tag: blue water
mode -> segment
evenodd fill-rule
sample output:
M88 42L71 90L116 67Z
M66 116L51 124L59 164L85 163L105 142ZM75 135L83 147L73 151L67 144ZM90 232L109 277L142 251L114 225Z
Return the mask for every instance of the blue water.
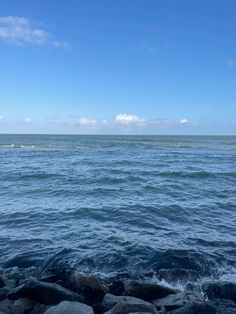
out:
M217 276L235 280L236 246L236 137L151 136L120 136L0 135L0 267L40 267L46 259L58 252L57 262L67 263L85 272L99 272L105 274L125 271L135 274L142 274L151 271L156 273L161 269L178 268L198 272L201 277Z

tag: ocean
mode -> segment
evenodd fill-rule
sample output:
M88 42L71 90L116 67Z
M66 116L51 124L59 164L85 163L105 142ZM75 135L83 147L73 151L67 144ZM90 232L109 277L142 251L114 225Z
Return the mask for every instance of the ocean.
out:
M150 277L162 280L183 282L212 279L236 282L236 136L146 136L38 135L2 135L0 142L0 268L16 267L23 268L42 267L46 260L55 256L55 263L69 265L85 273L108 275L116 273L124 273L132 277Z

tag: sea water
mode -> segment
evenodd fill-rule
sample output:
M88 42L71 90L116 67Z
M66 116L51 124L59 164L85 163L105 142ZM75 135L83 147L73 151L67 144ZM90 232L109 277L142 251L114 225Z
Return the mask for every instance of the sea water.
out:
M55 254L57 263L65 263L86 273L100 273L105 275L116 272L127 272L136 276L150 273L155 274L166 269L185 270L196 279L196 273L201 278L215 278L236 282L236 137L218 136L103 136L63 135L0 135L0 267L41 267L46 260Z

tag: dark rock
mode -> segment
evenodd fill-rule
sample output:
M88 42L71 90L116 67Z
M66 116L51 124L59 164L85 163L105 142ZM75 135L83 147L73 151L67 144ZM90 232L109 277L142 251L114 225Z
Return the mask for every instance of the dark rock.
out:
M203 289L206 295L210 300L219 298L220 299L226 299L234 301L236 304L236 284L232 283L211 283L204 286L203 285Z
M6 300L0 302L0 314L4 313L5 314L14 314L11 309L12 307L13 302L7 299L4 299Z
M5 280L5 284L3 288L0 289L0 301L1 301L7 298L8 293L13 289L16 287L16 280L9 279L11 280Z
M113 308L116 304L120 303L122 304L126 303L130 305L144 305L148 307L149 311L152 309L152 312L156 310L155 307L155 306L148 302L142 300L135 297L125 296L117 296L110 294L106 294L103 299L101 306L102 306L102 311L107 311ZM137 311L136 309L135 312Z
M5 286L5 282L4 278L0 276L0 288L4 287Z
M77 302L75 302L63 301L57 305L49 308L46 310L45 314L77 314L75 313L82 314L92 314L94 313L92 307L88 306L88 305Z
M157 307L158 310L164 307L169 311L172 310L182 307L190 303L201 303L204 301L203 297L200 293L194 292L180 292L178 293L173 295L173 294L161 299L153 300L152 303L153 304Z
M217 314L235 314L236 312L236 305L233 301L225 300L214 300L207 303L213 306L217 309Z
M31 312L29 313L32 314L44 314L45 312L49 307L48 305L38 304L36 304L33 308ZM25 312L24 314L26 314Z
M35 302L30 299L26 298L16 300L12 305L11 308L12 313L19 314L30 313L32 310L35 304Z
M57 304L62 301L66 300L73 301L84 302L83 297L74 292L71 291L56 284L48 283L44 282L40 282L36 280L31 280L31 281L10 291L8 294L8 298L12 300L16 300L20 298L24 298L26 297L36 301L36 302L47 305L48 304Z
M75 278L75 285L73 290L83 296L86 304L93 305L100 304L104 296L108 291L108 288L104 285L95 277L91 276L77 275Z
M170 312L167 313L169 314L216 314L217 312L216 308L214 306L204 303L200 304L190 304L175 310Z
M143 282L135 281L126 281L124 285L125 289L125 293L126 295L135 297L140 298L146 301L150 301L154 299L161 298L163 298L171 294L175 294L177 291L173 289L169 288L156 284Z
M113 294L114 295L123 295L125 291L124 283L120 280L116 280L112 282L109 286L109 293Z
M136 304L134 303L120 302L122 303L117 303L112 309L104 313L109 314L115 314L138 313L142 314L141 313L145 314L149 313L152 314L156 314L158 313L156 309L151 306L153 305L149 304L144 304L140 303Z
M10 289L6 287L4 287L0 289L0 301L1 301L7 298L7 294L9 293Z
M39 277L40 281L43 281L53 283L57 283L61 282L61 285L66 286L64 287L70 288L70 284L69 282L71 277L73 273L72 269L65 267L55 267L57 268L53 268L45 269L43 273L42 271Z

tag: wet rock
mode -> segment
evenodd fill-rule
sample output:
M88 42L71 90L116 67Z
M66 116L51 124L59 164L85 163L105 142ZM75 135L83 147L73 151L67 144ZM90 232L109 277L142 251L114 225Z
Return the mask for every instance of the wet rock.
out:
M142 305L147 306L148 310L152 309L152 312L156 310L155 306L150 303L143 300L139 299L135 297L125 296L117 296L110 294L106 294L103 299L101 306L102 306L102 311L107 311L111 309L117 304L123 304L125 303L131 305ZM138 310L134 310L134 312L140 311Z
M150 301L159 298L163 298L171 294L175 294L177 291L173 289L156 284L143 282L135 281L127 281L129 282L125 282L124 286L126 295L135 297L140 298L146 301Z
M201 303L204 301L203 297L200 293L194 292L180 292L178 293L173 295L173 294L161 299L157 299L152 301L152 305L153 304L158 308L156 309L161 309L162 307L166 307L164 308L169 311L172 310L182 307L190 303Z
M156 309L150 304L146 303L148 304L138 303L138 304L126 302L120 302L122 303L117 303L112 309L104 313L109 314L114 314L137 313L145 313L156 314L158 313Z
M184 269L182 268L175 268L171 269L162 269L158 270L157 274L160 280L164 279L165 280L168 282L183 281L192 281L196 280L200 278L200 274L197 271Z
M203 285L203 289L206 295L210 300L219 298L220 299L226 299L234 301L236 304L236 284L232 283L211 283L204 286Z
M108 288L103 284L95 277L91 276L77 275L75 278L75 285L73 290L83 296L85 300L85 303L91 305L97 304L101 302L104 296L108 291Z
M110 293L114 295L123 295L125 292L125 288L124 283L120 280L116 280L112 282L109 286L109 293Z
M88 306L88 305L77 302L75 302L63 301L57 305L49 308L49 309L46 310L45 314L92 314L94 313L92 307Z
M55 283L59 281L61 281L66 285L69 279L73 272L71 269L64 267L58 267L56 268L51 268L44 270L45 271L41 273L39 277L40 281L50 282L51 283Z
M190 304L175 310L168 312L168 314L216 314L217 312L216 308L215 307L211 305L206 303L201 303L203 304Z
M4 313L5 314L14 314L11 309L13 302L7 299L4 299L6 300L0 302L0 314Z
M11 309L12 313L19 314L30 313L32 310L35 304L35 302L30 299L26 298L22 298L15 301L14 302L11 307Z
M0 289L0 301L1 301L7 298L7 295L9 292L11 290L6 287L4 287Z
M36 302L47 305L48 304L56 304L60 302L65 300L83 302L83 297L65 288L64 288L57 284L48 283L44 282L40 282L36 280L31 280L31 281L12 290L8 294L8 298L12 300L16 300L20 298L24 298L26 297L36 301Z
M215 307L217 311L216 313L219 314L235 314L236 312L236 305L233 301L225 300L214 300L207 303Z
M3 277L1 275L0 278L0 288L3 288L5 285L5 281Z
M1 301L7 298L8 293L13 289L16 287L16 280L13 279L13 280L6 279L5 281L5 285L0 290L0 301Z

